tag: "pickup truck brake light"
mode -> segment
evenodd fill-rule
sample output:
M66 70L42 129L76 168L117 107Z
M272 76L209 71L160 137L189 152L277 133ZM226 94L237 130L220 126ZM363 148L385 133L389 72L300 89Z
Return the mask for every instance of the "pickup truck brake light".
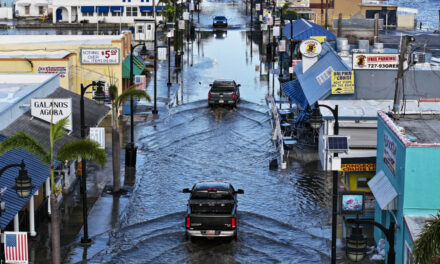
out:
M207 191L210 192L216 192L219 190L216 188L208 188Z
M236 95L234 91L232 94L232 99L235 100Z
M231 219L231 226L232 228L236 228L236 219L237 218L233 217Z
M187 217L186 218L186 228L190 228L191 224L191 220L189 216Z

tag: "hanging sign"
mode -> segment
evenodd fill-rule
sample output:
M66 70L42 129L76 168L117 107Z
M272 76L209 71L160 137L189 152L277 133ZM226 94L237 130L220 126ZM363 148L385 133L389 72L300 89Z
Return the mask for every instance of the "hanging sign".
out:
M187 11L183 12L183 19L185 20L189 20L189 12L185 12Z
M285 52L286 50L286 41L284 40L280 40L278 48L279 48L279 52Z
M280 27L276 26L274 27L273 28L273 36L276 37L280 36Z
M257 3L255 6L255 9L256 11L260 11L260 4Z
M353 54L353 69L363 69L392 70L397 70L399 62L399 54L380 54L374 53L372 54Z
M31 101L31 114L32 116L43 120L51 123L51 119L53 120L53 124L64 118L69 116L69 120L65 128L67 130L72 131L72 98L43 98L39 99L34 97Z
M309 39L302 41L300 45L300 51L304 57L314 57L318 56L321 52L322 50L322 46L320 42L316 40L312 39Z
M189 10L192 11L194 11L194 4L192 1L189 6Z
M333 71L331 74L331 94L353 94L354 92L354 71Z
M376 164L374 163L361 163L359 164L341 164L341 171L350 172L354 172L352 171L359 172L366 172L364 171L375 172L376 170Z
M91 140L96 142L98 143L100 148L103 149L105 149L105 128L103 127L90 127L90 132L89 136Z
M158 50L158 60L166 60L167 58L167 48L165 47L159 47Z
M178 25L179 29L185 29L185 21L183 20L179 20L179 21Z
M120 62L120 54L119 49L115 48L111 48L107 49L81 49L81 64L119 64Z

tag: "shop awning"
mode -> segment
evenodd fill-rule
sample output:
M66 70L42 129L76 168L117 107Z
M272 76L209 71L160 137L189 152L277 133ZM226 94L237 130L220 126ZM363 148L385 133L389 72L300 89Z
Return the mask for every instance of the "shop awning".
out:
M293 81L286 82L282 84L282 88L284 93L287 95L290 100L298 105L302 106L303 109L307 107L307 100L305 97L304 93L300 84L298 80L291 80Z
M81 12L85 13L86 11L87 13L91 12L93 13L95 9L94 6L82 6L81 8Z
M140 12L153 12L153 7L151 6L140 6Z
M382 169L366 184L368 184L375 198L379 205L382 210L386 210L387 206L397 197L397 193L394 187Z
M133 56L133 75L139 75L142 73L146 66L145 65L142 61L135 56ZM122 78L130 78L130 55L124 59L124 60L122 64L123 70Z
M108 13L109 11L109 7L107 6L97 6L96 9L97 12Z
M122 6L111 6L110 9L111 12L124 12L124 7Z
M284 36L288 39L298 40L299 41L307 39L313 36L326 36L327 41L336 40L336 36L334 35L323 27L311 22L304 19L298 19L293 22L293 26L289 23L285 25L282 31ZM294 30L291 33L291 28Z

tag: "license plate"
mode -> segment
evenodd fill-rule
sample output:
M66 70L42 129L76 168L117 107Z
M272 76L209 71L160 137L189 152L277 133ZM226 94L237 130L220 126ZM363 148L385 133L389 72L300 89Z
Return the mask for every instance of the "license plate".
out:
M219 100L219 103L224 103L224 100Z
M215 235L215 230L207 230L206 233L206 235Z

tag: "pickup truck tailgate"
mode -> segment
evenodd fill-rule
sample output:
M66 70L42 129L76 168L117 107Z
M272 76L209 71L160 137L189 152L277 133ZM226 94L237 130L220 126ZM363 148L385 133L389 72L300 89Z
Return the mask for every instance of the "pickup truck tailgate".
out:
M226 101L230 101L234 100L232 95L233 93L232 91L228 92L230 91L211 91L211 100L219 101L222 100Z

